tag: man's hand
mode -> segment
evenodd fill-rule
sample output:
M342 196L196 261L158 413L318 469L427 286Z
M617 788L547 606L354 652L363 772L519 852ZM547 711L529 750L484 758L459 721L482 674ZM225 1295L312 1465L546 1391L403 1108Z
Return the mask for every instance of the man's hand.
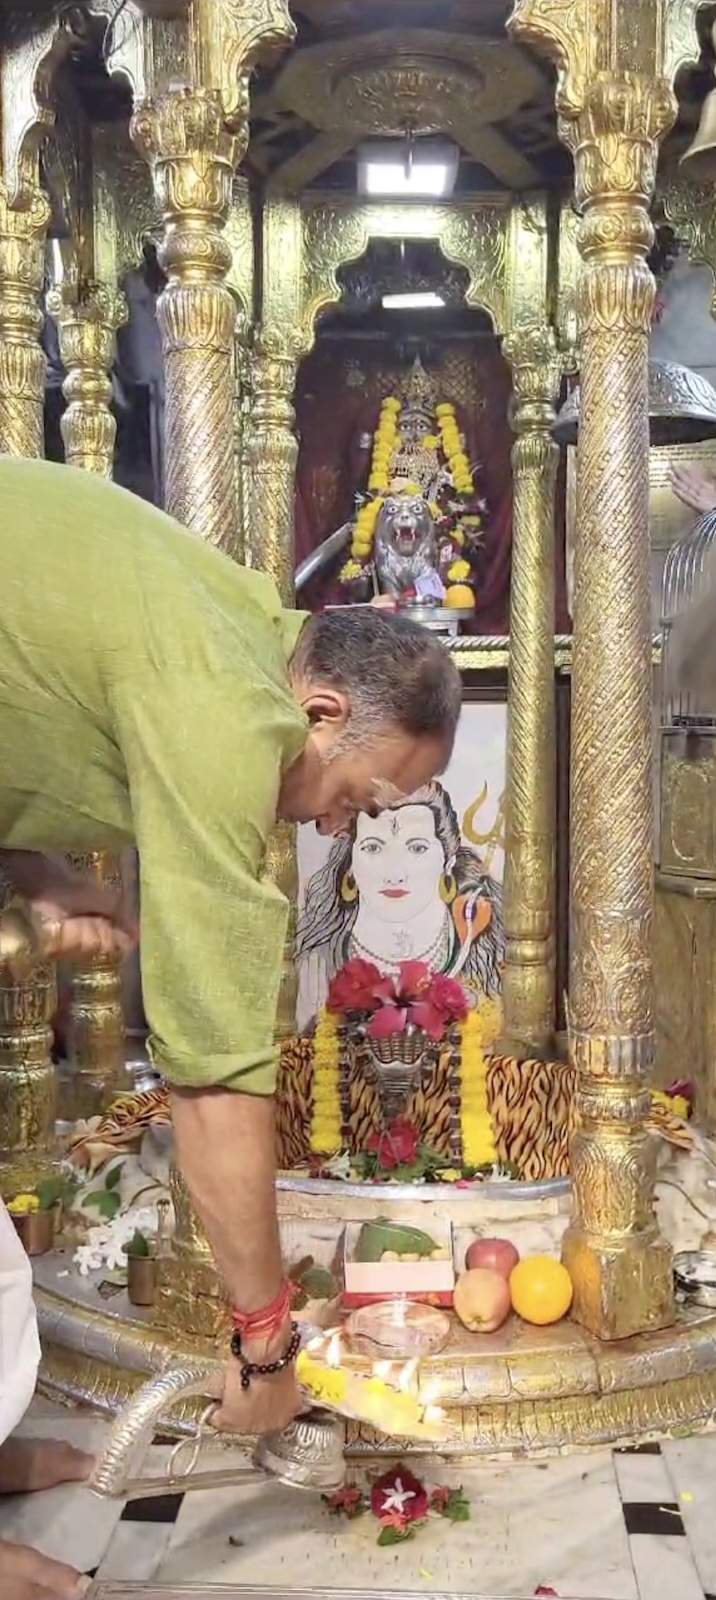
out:
M74 873L70 869L34 852L3 852L3 864L18 891L28 902L33 922L47 954L60 959L86 959L99 956L126 956L137 943L138 931L120 892Z
M716 479L713 473L705 468L696 464L685 466L671 464L669 475L671 488L679 500L691 509L702 515L716 509Z
M232 1357L226 1369L223 1394L219 1409L212 1419L212 1426L219 1430L259 1436L284 1429L305 1405L301 1400L293 1367L268 1378L253 1377L248 1390L241 1389L241 1368L239 1362Z

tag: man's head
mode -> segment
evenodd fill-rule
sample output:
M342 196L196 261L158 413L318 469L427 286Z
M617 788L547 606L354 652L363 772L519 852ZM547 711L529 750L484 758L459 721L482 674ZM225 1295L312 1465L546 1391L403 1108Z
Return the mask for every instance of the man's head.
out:
M451 756L461 704L460 676L447 650L432 633L412 621L368 608L327 612L311 618L304 627L290 665L293 693L310 721L308 739L302 755L284 775L278 813L287 820L316 822L320 832L333 833L342 830L357 812L375 810L417 790L445 768Z

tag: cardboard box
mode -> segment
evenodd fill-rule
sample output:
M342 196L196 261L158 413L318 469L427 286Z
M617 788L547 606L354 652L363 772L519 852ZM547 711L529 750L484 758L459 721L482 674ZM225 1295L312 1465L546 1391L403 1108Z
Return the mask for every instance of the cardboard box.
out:
M348 1223L344 1238L344 1287L343 1304L346 1309L355 1309L368 1304L389 1300L411 1300L446 1308L452 1307L455 1281L452 1228L449 1223L431 1224L429 1232L437 1248L446 1251L445 1259L423 1258L417 1261L394 1260L373 1262L357 1262L355 1256L362 1223Z

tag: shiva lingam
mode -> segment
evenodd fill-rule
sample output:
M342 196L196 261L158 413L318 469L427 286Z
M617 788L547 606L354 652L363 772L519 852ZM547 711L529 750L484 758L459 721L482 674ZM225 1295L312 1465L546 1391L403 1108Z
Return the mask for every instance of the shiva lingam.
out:
M409 1023L405 1029L379 1038L373 1037L363 1027L346 1029L348 1043L352 1046L365 1081L375 1085L385 1128L392 1126L404 1113L409 1097L428 1073L434 1069L437 1058L437 1049L422 1027Z
M205 1358L161 1373L136 1392L114 1423L107 1446L90 1480L90 1489L100 1497L113 1499L163 1495L169 1491L252 1485L269 1477L293 1488L329 1493L341 1487L345 1477L342 1417L365 1422L389 1435L436 1441L446 1438L446 1414L417 1393L417 1361L399 1366L395 1374L382 1377L343 1366L338 1332L326 1333L304 1327L296 1369L299 1388L307 1407L286 1429L258 1439L249 1466L194 1471L206 1440L237 1443L236 1436L223 1436L210 1426L219 1406L216 1397L223 1389L223 1363ZM139 1468L156 1432L175 1433L180 1429L184 1435L173 1449L163 1476L141 1477ZM179 1422L168 1415L174 1406L213 1396L195 1425Z

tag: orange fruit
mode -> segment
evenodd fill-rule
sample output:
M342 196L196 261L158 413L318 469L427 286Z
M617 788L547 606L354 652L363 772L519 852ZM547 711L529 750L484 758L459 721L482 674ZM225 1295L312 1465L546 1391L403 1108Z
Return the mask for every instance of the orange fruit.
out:
M519 1262L512 1271L509 1281L513 1309L525 1322L539 1326L551 1325L561 1320L570 1309L573 1296L573 1285L568 1271L560 1262L551 1257L543 1255L530 1257Z

